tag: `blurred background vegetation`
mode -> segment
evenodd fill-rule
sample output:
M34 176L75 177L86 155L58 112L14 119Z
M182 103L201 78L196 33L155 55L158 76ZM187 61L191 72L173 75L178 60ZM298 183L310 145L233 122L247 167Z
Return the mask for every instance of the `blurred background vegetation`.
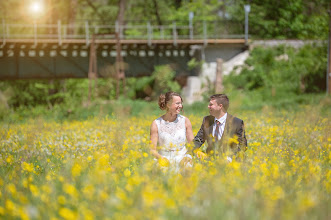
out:
M129 24L138 21L149 21L154 24L164 25L174 20L178 22L188 22L188 16L189 12L194 12L194 25L198 25L201 20L217 25L224 25L228 28L238 28L243 29L244 21L244 4L250 4L249 31L251 40L266 39L290 39L315 40L315 43L309 44L300 48L281 46L270 48L256 47L250 50L250 57L241 70L237 70L225 77L224 82L225 91L236 104L232 106L239 111L248 109L255 110L270 106L276 108L297 109L306 104L321 105L325 112L330 106L330 97L325 95L326 86L327 52L327 43L329 27L329 16L328 12L330 2L326 0L271 0L255 1L233 0L174 0L168 1L144 0L44 0L47 10L40 19L45 23L54 23L60 19L65 23L72 24L78 23L88 19L91 24L113 24L116 20L123 24ZM130 114L137 115L144 113L159 114L155 100L161 92L170 90L181 91L181 86L174 80L175 74L169 66L158 66L150 76L127 79L126 85L121 87L125 96L115 101L115 80L110 78L98 78L93 105L87 106L88 92L88 79L38 80L28 80L0 81L0 120L21 120L28 117L40 117L62 119L83 119L98 115ZM0 1L0 13L3 19L16 22L31 21L35 18L27 17L25 12L28 1L14 0ZM196 103L185 107L187 113L202 113L206 108L206 103ZM214 90L209 88L207 96Z
M42 15L38 15L38 20L42 23L55 23L59 20L66 24L73 24L88 20L93 24L114 24L116 20L122 24L128 24L141 21L149 21L153 24L163 25L171 21L183 22L188 23L190 11L194 14L193 23L198 26L202 24L198 21L207 21L219 25L227 25L225 29L238 28L235 23L239 24L241 32L244 25L244 5L249 4L251 8L249 16L249 29L252 39L327 39L329 18L328 12L330 1L326 0L257 0L253 1L249 0L40 0L44 6L44 10ZM26 12L33 0L8 0L6 1L0 1L0 10L1 18L9 21L20 22L31 22L37 18Z

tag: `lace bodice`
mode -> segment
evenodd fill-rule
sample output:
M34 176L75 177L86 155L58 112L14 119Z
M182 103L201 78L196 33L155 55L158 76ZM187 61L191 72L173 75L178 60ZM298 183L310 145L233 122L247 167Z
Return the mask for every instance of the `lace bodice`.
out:
M155 120L157 125L158 131L158 144L161 148L163 150L170 150L170 151L182 149L185 145L186 141L186 136L185 117L183 116L178 114L176 120L172 122L168 122L164 120L160 116L159 118Z

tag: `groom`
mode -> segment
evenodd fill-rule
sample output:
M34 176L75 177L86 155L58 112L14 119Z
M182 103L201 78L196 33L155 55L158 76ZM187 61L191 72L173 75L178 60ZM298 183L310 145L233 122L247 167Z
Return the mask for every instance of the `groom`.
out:
M204 117L201 127L194 139L194 153L196 153L197 157L201 159L206 157L208 155L210 156L214 155L215 156L223 154L227 156L228 161L232 162L232 156L234 156L240 151L245 151L247 148L247 142L245 134L244 125L243 120L235 117L227 113L229 106L229 101L228 97L224 94L217 94L210 96L208 108L209 108L210 115ZM205 142L206 140L208 145L206 151L207 155L201 151L200 148Z

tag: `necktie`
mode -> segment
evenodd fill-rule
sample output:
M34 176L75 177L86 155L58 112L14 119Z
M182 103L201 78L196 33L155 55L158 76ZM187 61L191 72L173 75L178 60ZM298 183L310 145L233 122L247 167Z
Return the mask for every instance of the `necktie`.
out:
M215 140L218 141L219 139L218 138L220 131L221 123L218 121L216 121L216 126L215 130L214 135Z

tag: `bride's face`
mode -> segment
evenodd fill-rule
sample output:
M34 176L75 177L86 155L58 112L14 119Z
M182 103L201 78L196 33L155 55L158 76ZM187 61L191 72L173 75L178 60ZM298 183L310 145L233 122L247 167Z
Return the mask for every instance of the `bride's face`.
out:
M182 108L183 108L182 103L182 101L180 97L178 96L174 96L173 95L172 100L168 105L168 112L175 114L179 114Z

